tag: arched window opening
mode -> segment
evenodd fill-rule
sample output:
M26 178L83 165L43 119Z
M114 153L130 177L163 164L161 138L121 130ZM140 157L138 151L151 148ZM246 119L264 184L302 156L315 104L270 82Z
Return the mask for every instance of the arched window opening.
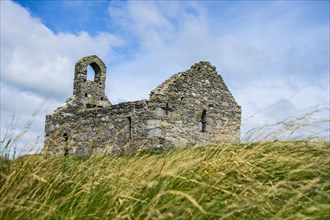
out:
M99 74L101 70L98 64L94 62L92 63L91 64L87 66L87 80L97 82L100 80L97 80Z
M92 81L94 81L95 75L95 73L92 67L89 65L87 68L87 80Z
M206 119L206 110L203 110L201 118L202 128L202 132L206 132L206 128L207 124Z

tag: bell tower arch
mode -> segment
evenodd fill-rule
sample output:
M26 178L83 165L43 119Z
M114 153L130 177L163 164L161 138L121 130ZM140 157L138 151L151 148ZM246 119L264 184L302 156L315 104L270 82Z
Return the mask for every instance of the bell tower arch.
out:
M87 108L96 108L110 106L111 104L107 98L105 94L106 69L104 62L100 58L95 55L87 56L77 61L75 65L73 93L74 96L81 106ZM87 80L87 69L89 65L94 72L94 80Z

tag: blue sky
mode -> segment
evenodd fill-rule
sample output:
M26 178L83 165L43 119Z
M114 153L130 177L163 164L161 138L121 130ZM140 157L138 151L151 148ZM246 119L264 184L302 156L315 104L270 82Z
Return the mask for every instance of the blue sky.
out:
M189 69L192 64L201 60L207 60L217 67L218 73L222 76L238 103L242 106L243 116L242 137L249 129L271 123L275 123L308 111L316 105L329 106L329 1L95 1L1 1L1 140L9 128L14 136L30 129L18 142L23 143L34 142L39 135L38 143L42 143L44 117L58 107L72 94L73 68L76 61L86 55L97 54L106 64L108 69L106 88L107 96L114 103L148 98L149 91L175 73ZM328 119L329 115L327 110L319 115Z
M99 32L108 31L112 32L111 27L109 24L110 19L109 18L107 9L109 5L109 1L99 1L94 1L15 1L25 8L29 10L29 11L33 17L38 17L44 25L50 29L56 34L63 32L79 34L80 31L85 31L94 36Z

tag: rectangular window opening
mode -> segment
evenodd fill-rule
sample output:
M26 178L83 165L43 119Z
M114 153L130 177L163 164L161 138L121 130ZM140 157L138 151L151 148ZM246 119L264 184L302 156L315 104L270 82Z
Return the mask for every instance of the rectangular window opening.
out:
M129 140L133 139L132 138L132 121L131 117L126 118L128 119L128 123L129 125L128 129L129 135Z
M207 124L206 119L206 110L203 110L201 119L202 127L202 132L206 132L206 128Z
M166 105L165 112L167 116L168 114L169 106L167 102Z

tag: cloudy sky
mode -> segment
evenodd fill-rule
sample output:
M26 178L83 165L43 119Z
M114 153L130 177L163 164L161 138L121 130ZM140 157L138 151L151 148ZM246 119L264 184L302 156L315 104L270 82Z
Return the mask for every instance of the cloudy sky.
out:
M67 1L18 1L1 0L1 140L13 137L17 143L32 145L42 142L45 115L50 113L64 102L72 93L74 64L81 57L94 54L98 55L107 65L107 73L106 94L113 103L143 99L147 98L151 90L173 74L190 68L195 62L206 60L211 62L222 76L236 100L242 107L243 115L242 138L249 129L281 121L308 111L318 105L329 107L329 1L105 1L101 0ZM329 119L329 110L321 116Z

